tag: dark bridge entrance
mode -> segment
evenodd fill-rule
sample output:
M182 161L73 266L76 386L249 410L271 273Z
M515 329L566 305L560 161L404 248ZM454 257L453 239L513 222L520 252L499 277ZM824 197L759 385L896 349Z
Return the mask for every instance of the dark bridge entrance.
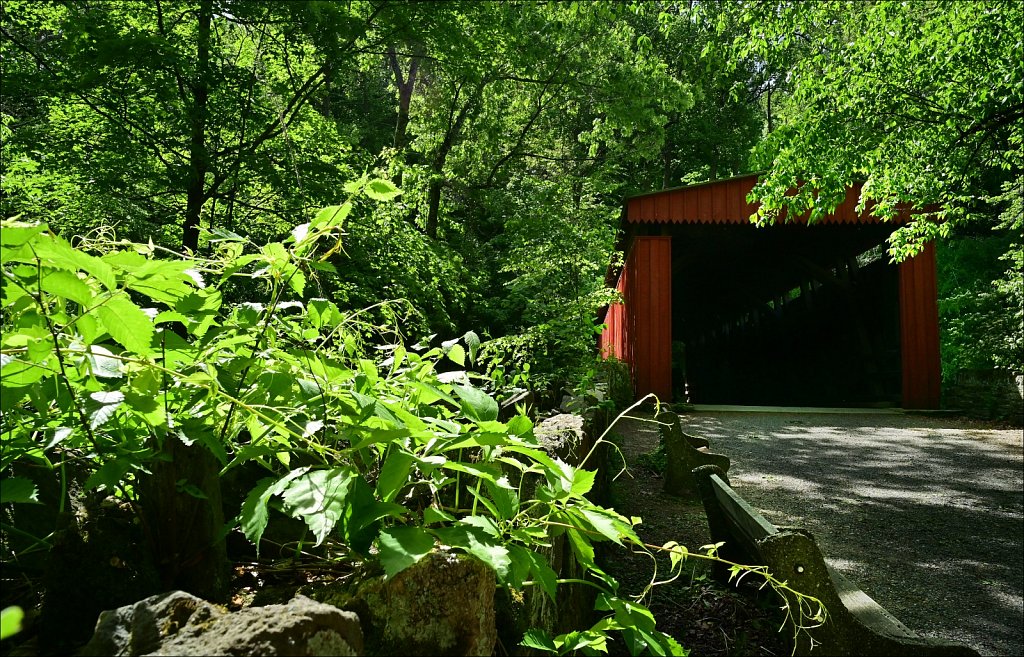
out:
M858 193L853 189L846 203L821 223L808 226L800 222L758 229L746 219L755 209L744 200L757 177L746 177L637 197L628 200L626 222L628 257L615 282L627 303L610 308L605 320L609 328L602 337L603 352L630 362L638 395L654 392L661 398L714 404L937 407L939 387L938 336L932 251L897 266L888 263L885 241L895 227L852 212Z

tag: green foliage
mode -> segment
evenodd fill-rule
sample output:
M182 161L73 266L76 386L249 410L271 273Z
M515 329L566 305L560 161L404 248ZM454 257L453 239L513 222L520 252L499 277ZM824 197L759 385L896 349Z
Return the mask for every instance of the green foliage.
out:
M995 200L1005 203L1000 218L1002 231L979 235L975 231L953 237L939 246L937 258L939 277L939 309L942 326L943 377L950 378L959 370L1000 368L1019 373L1024 365L1024 286L1020 273L1024 268L1020 239L1022 226L1022 180L1005 184L1003 193Z
M979 200L991 194L990 181L1009 180L1024 167L1024 72L1019 55L1024 44L1024 10L1019 2L995 0L986 2L854 3L833 2L743 5L736 11L748 30L734 41L735 53L784 67L793 87L781 110L779 127L759 146L758 164L769 171L752 193L761 203L758 218L772 220L783 207L799 215L809 210L812 221L830 211L843 199L847 185L864 182L860 204L882 217L893 217L902 203L919 210L931 207L945 224L922 218L899 230L891 241L890 254L899 261L920 251L922 242L947 233L955 223L986 214Z
M24 617L24 612L20 607L12 606L3 609L0 613L0 640L4 639L19 633L22 629L22 621Z
M144 502L136 485L168 439L176 438L193 450L207 449L220 461L222 473L250 463L268 474L247 495L234 522L259 549L271 515L279 512L303 521L326 559L357 561L376 559L391 578L441 545L461 551L493 568L502 587L539 585L553 600L562 584L537 551L564 534L588 577L577 583L597 587L601 620L588 630L549 638L535 632L528 636L561 652L602 649L611 631L620 632L631 654L683 654L678 642L656 630L654 618L640 602L619 596L617 582L595 562L594 543L604 541L646 550L629 519L587 500L596 475L544 453L525 415L500 423L497 404L465 371L439 373L440 359L460 363L480 345L474 336L433 348L392 343L373 359L353 328L355 320L326 299L311 296L317 269L347 217L350 201L322 210L283 241L256 247L228 233L212 234L216 257L164 259L149 244L91 243L77 250L41 225L11 220L3 224L3 377L4 503L34 503L38 482L8 474L17 463L31 462L61 477L69 460L91 464L86 489L107 488L132 503ZM249 276L267 287L268 304L222 305L220 286L238 276ZM362 180L348 187L351 194L394 196L387 183ZM177 487L205 499L199 486L185 478ZM528 483L535 490L531 499L523 496ZM115 303L117 313L101 312Z

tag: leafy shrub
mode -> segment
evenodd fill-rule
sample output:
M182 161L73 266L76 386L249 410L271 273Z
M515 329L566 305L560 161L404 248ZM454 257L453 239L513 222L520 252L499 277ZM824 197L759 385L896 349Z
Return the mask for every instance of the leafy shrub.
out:
M610 631L618 631L632 653L683 654L678 642L655 629L655 619L641 603L618 596L618 583L596 565L593 544L600 541L670 552L676 571L689 553L679 545L645 546L634 531L635 521L587 500L596 474L550 456L541 448L525 415L498 422L498 405L464 368L480 342L474 336L434 347L397 342L371 349L362 337L373 327L319 295L318 275L331 272L330 256L339 250L343 224L353 208L351 200L322 210L309 222L296 227L285 241L258 246L225 231L210 234L212 257L164 257L154 245L92 242L75 247L40 224L4 221L2 237L2 362L4 451L0 463L5 503L35 503L39 482L11 475L14 465L27 461L63 479L64 465L73 460L90 464L85 490L104 489L145 508L147 495L181 495L208 501L219 499L219 484L189 474L163 487L137 486L170 457L172 443L213 455L222 475L246 463L266 473L247 495L233 522L259 550L272 513L302 520L324 559L378 562L389 578L423 558L440 544L460 550L493 568L502 587L539 586L553 601L563 584L595 586L603 618L591 628L555 637L531 630L524 645L559 653L603 650ZM538 550L563 534L589 577L562 583ZM234 277L246 277L266 287L266 302L225 306L221 289ZM386 202L399 192L387 181L362 179L345 189ZM441 361L462 369L440 373ZM714 558L716 546L708 546L701 558ZM522 495L529 481L533 498Z

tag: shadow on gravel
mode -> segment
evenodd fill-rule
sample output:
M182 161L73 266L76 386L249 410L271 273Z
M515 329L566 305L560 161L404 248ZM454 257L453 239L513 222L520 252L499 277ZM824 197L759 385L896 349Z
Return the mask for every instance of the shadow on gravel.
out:
M1024 488L1020 431L966 429L949 420L896 415L800 415L784 413L698 413L682 416L688 430L709 439L732 459L731 481L738 492L776 524L801 526L814 533L828 560L912 629L928 635L967 642L986 655L1024 655L1024 552Z

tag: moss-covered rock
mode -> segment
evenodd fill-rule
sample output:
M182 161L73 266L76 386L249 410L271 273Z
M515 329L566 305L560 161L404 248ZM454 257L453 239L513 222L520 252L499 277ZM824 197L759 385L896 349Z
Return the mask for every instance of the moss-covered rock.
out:
M390 579L380 575L358 579L346 584L332 583L306 592L314 599L356 613L363 622L366 655L492 655L497 636L494 605L496 584L494 572L479 560L445 550L436 551Z

